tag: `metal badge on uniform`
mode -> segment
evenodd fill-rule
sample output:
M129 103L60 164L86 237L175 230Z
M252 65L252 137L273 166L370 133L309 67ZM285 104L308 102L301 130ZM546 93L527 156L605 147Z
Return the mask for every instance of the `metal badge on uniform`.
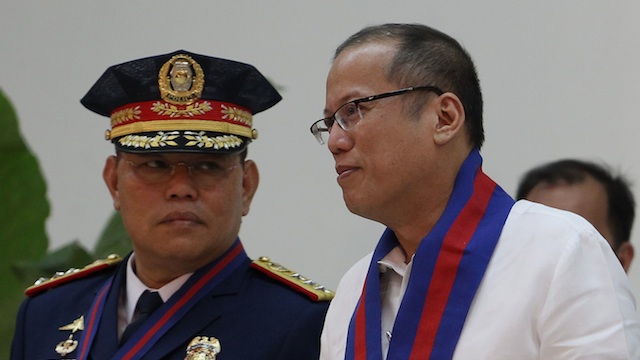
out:
M159 88L163 99L170 103L179 105L190 104L201 97L204 85L204 73L200 65L188 55L182 54L174 56L161 67L158 77Z
M78 345L78 341L73 339L73 334L77 331L84 330L84 319L82 315L81 317L75 320L70 324L60 327L59 330L66 331L71 331L71 333L67 339L62 341L55 346L55 351L63 357L75 351Z
M221 347L220 343L218 339L214 337L201 336L197 336L190 342L187 348L187 355L184 360L215 360L217 354L221 353Z

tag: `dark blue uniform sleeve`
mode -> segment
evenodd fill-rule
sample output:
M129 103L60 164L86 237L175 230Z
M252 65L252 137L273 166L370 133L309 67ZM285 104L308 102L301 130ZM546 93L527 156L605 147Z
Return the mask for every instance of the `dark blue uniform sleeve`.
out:
M293 359L300 360L318 360L320 352L320 337L322 330L325 316L329 303L328 301L319 306L311 306L303 313L299 317L294 325L291 329L284 343L278 356L278 359L285 360L289 360Z
M28 305L30 299L26 299L20 306L20 307L16 321L14 336L12 342L10 360L20 360L24 359L24 335L25 317L26 309Z

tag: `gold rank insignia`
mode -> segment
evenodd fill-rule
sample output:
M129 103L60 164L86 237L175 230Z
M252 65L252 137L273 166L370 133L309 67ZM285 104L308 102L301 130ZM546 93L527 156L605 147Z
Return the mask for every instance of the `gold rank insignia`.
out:
M122 258L117 255L113 254L104 259L97 260L90 264L80 269L72 268L64 272L60 271L49 278L40 278L31 286L25 290L25 294L30 297L34 296L42 292L73 280L85 277L96 272L98 272L111 267L122 261Z
M80 331L84 330L84 320L83 315L70 324L60 327L59 330L64 331L71 331L71 333L67 339L62 341L56 345L55 349L56 353L57 353L63 357L75 351L78 345L78 341L74 340L73 336L76 331Z
M220 343L218 339L214 337L201 336L197 336L190 342L187 348L185 360L216 360L216 355L221 352L221 347Z
M270 260L270 258L264 256L252 262L251 267L255 268L270 277L284 283L295 290L303 293L315 301L329 301L333 299L335 293L324 286L298 273Z

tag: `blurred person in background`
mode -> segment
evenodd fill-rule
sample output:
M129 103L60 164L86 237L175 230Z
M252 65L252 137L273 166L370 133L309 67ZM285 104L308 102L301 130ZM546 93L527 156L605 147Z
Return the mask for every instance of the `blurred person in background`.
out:
M635 200L628 181L621 175L616 175L607 167L590 162L573 159L563 159L538 166L525 173L521 180L517 190L517 198L529 200L560 209L570 211L582 216L592 224L604 237L608 241L626 272L628 272L634 256L634 248L630 241L635 212Z

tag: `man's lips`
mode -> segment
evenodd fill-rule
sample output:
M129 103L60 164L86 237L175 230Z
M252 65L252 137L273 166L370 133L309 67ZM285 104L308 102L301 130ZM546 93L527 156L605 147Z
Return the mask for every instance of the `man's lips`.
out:
M349 175L349 174L358 169L357 167L349 165L336 165L336 167L335 168L339 178Z
M195 213L188 211L176 211L168 214L159 222L162 224L177 222L188 222L201 224L204 222Z

